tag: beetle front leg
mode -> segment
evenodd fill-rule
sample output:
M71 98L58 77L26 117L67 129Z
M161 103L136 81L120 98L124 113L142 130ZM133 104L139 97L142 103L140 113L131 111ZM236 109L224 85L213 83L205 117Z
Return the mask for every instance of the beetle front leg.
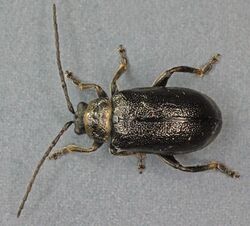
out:
M239 178L240 176L241 175L237 172L230 169L225 165L216 161L212 161L209 163L204 165L188 166L184 166L179 162L176 160L174 156L167 156L159 155L162 160L169 165L173 167L182 171L191 172L199 172L209 170L217 170L233 178Z
M126 54L126 52L125 47L124 49L122 45L120 45L118 49L120 56L120 63L118 68L115 74L111 84L111 94L114 95L118 90L117 84L116 83L117 81L123 73L127 70L128 64L128 60Z
M102 144L103 143L98 143L94 142L92 146L88 148L81 147L73 144L67 146L62 148L63 149L60 149L49 156L49 158L50 160L54 159L55 160L62 156L63 155L73 152L90 153L96 151Z
M153 83L153 87L162 86L166 86L169 78L171 77L173 73L178 72L193 73L200 77L202 77L209 72L212 68L214 64L218 62L220 55L221 54L217 54L211 58L208 62L201 67L199 68L195 68L187 66L178 66L170 69L161 73Z
M107 95L103 89L98 85L93 83L83 83L75 77L75 76L72 72L66 71L65 70L65 75L68 79L72 80L72 81L80 90L84 90L93 88L95 89L98 96L98 97L102 98L100 97L107 97Z

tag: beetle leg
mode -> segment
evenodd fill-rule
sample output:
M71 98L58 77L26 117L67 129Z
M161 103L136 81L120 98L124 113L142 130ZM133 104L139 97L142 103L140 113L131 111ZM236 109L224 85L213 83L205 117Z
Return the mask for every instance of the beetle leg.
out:
M60 149L49 156L50 161L51 160L53 159L55 160L62 156L63 155L73 152L90 153L95 151L103 144L94 142L92 146L88 148L86 148L74 145L74 144L69 145Z
M119 156L127 156L136 155L136 153L134 152L125 151L121 151L117 152L115 149L111 148L110 147L110 152L112 155Z
M119 90L118 89L116 82L120 77L127 69L128 64L128 60L126 55L126 51L124 47L121 44L118 49L120 56L120 63L118 68L113 78L111 85L111 93L112 95Z
M241 175L237 172L230 169L225 165L216 161L212 161L209 163L204 165L188 166L184 166L179 162L176 160L174 156L165 156L159 155L162 160L169 165L173 167L182 171L191 172L197 172L209 170L214 170L212 169L218 170L223 173L233 178L239 178L240 176Z
M84 90L93 88L95 89L98 96L98 97L102 98L100 97L107 97L107 95L103 89L98 85L93 83L83 83L78 79L76 77L73 73L69 71L65 71L65 75L68 79L72 80L72 81L80 90Z
M160 86L166 86L167 83L172 74L176 72L180 72L193 73L200 77L202 77L209 72L212 68L214 64L218 62L220 55L221 54L217 54L211 58L208 62L201 67L199 68L195 68L187 66L178 66L170 69L161 73L153 83L153 87Z
M137 159L138 159L138 163L137 164L139 173L142 174L145 168L146 168L145 165L146 154L144 153L139 153L123 150L125 151L120 151L118 152L116 148L112 147L110 148L110 152L112 155L119 156L127 156L136 155Z
M146 167L145 168L145 164L146 154L144 153L137 153L138 163L138 169L140 174L142 174Z

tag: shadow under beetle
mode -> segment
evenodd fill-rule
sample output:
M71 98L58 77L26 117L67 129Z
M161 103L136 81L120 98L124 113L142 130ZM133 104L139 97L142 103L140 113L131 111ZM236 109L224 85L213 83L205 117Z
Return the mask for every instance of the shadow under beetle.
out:
M109 99L106 93L99 85L92 83L83 83L76 78L72 72L63 72L60 58L58 29L56 17L56 8L53 4L53 18L55 34L55 39L57 63L62 86L69 111L74 115L74 120L67 122L53 141L38 164L29 183L25 194L19 208L17 215L19 217L26 201L29 193L40 168L48 156L51 159L56 159L61 156L71 152L77 152L88 153L96 151L104 142L110 141L110 150L111 154L119 156L127 156L134 155L138 157L138 167L140 174L145 167L144 163L146 154L153 154L157 155L167 164L177 169L188 172L196 172L215 169L220 171L234 178L238 178L240 176L238 172L230 170L227 166L216 161L212 161L205 165L185 166L175 159L175 155L193 152L203 148L213 141L221 130L222 122L221 112L213 100L207 96L191 89L174 87L166 88L167 83L172 74L176 72L185 72L195 74L201 78L211 70L213 65L217 62L220 55L218 54L213 57L203 66L199 68L184 66L175 67L160 74L151 87L139 88L127 90L119 91L116 82L127 69L128 65L125 49L120 45L118 49L120 56L120 63L111 84L111 98ZM75 126L74 130L77 135L86 134L94 140L92 147L86 148L72 144L62 148L49 156L50 153L62 135L73 123ZM69 79L81 90L95 88L98 98L88 103L80 102L75 112L69 97L64 77L65 76Z

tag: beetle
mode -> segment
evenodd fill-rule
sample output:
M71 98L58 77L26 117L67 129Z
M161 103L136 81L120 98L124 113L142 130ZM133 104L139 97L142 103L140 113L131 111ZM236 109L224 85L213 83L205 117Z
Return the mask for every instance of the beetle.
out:
M185 166L176 159L175 155L188 153L196 151L205 147L209 144L216 138L220 131L222 126L222 118L220 110L214 101L209 97L197 91L185 88L171 87L166 87L169 78L176 72L192 73L201 78L212 69L213 65L217 63L220 56L221 55L217 54L201 67L197 68L186 66L177 66L160 74L151 87L146 87L120 91L117 85L117 81L128 68L128 61L125 49L121 44L118 49L120 57L120 63L111 83L111 99L99 85L92 83L83 83L71 72L67 71L63 71L60 57L59 38L56 11L56 7L54 3L53 8L53 22L55 34L56 57L61 83L69 111L73 114L74 119L66 123L52 142L40 161L37 166L27 187L26 192L22 200L18 210L17 217L19 217L26 201L35 179L42 165L47 158L52 159L56 159L61 156L73 152L89 153L95 151L105 142L110 142L110 153L119 156L128 156L135 155L138 159L138 169L141 174L145 166L145 160L146 154L153 154L158 156L167 164L182 171L191 172L197 172L215 169L231 177L236 178L240 176L238 172L232 170L222 163L215 161L210 162L204 165ZM93 139L93 143L91 147L86 148L72 144L62 148L50 155L53 148L63 134L73 123L75 125L74 132L79 135L86 134ZM91 101L89 103L81 102L77 105L77 110L75 111L69 97L64 76L71 80L80 90L95 89L98 98Z

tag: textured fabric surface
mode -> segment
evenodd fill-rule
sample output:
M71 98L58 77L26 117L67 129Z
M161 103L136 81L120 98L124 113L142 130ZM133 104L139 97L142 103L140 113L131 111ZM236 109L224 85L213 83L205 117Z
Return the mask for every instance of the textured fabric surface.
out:
M67 110L56 66L52 18L52 2L48 0L42 1L2 1L0 5L0 135L0 190L1 194L0 215L0 225L37 225L104 225L126 226L201 225L249 225L250 219L249 211L250 201L250 154L249 150L250 126L250 76L250 25L250 2L242 0L200 1L189 0L181 1L172 0L136 1L111 0L107 1L56 1L57 5L63 67L74 72L84 82L97 82L108 92L113 73L118 65L118 55L116 49L121 43L126 47L130 64L129 71L118 81L121 89L150 85L161 71L178 65L197 66L204 64L215 52L222 53L221 61L209 75L201 79L189 74L174 75L169 82L169 86L177 86L195 89L206 94L216 101L222 112L224 124L221 133L213 143L201 151L178 157L184 164L198 164L213 160L224 162L241 173L241 179L232 179L218 172L186 173L174 169L166 165L156 156L146 156L146 170L141 176L137 171L137 160L133 157L116 157L109 154L107 145L102 146L98 151L90 155L80 154L70 154L56 161L47 161L41 169L20 219L16 218L17 209L33 170L43 153L66 121L73 117ZM57 147L72 143L89 146L92 142L85 136L74 135L72 127L59 142ZM96 97L93 91L80 92L68 81L69 93L75 107L80 100L88 101Z

